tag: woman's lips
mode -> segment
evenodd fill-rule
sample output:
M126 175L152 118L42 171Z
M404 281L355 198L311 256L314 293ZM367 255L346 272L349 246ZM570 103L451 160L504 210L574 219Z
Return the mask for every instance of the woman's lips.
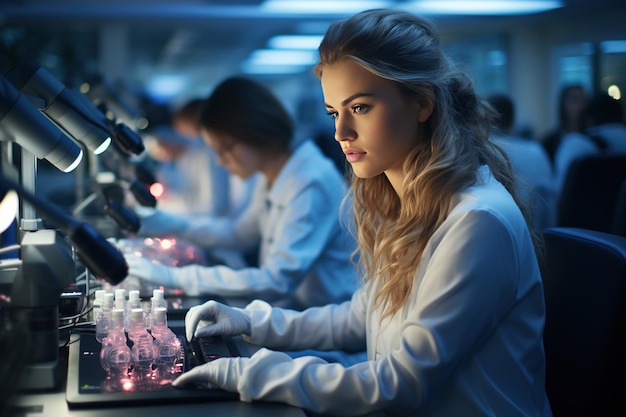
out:
M354 149L346 149L345 148L344 153L348 162L352 163L356 162L360 160L365 156L366 152L361 151Z

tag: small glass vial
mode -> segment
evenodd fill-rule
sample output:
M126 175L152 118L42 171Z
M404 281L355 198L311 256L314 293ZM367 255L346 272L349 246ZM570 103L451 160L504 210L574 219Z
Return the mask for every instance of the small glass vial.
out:
M128 345L126 335L124 329L124 310L120 309L112 309L112 326L108 336L103 339L100 355L100 362L103 369L113 376L122 376L128 373L132 363L132 359L131 350Z
M102 308L96 320L96 340L101 343L103 339L107 336L111 328L112 324L112 310L114 306L113 293L105 293L104 295Z
M166 309L165 307L156 307L153 312L152 329L152 335L154 338L157 349L157 365L165 370L172 370L181 352L181 342L174 332L168 327Z
M152 336L147 331L144 325L144 314L143 309L131 309L131 316L130 329L128 333L128 337L132 342L131 352L133 361L134 370L138 374L144 376L151 371L151 368L156 359L156 347Z

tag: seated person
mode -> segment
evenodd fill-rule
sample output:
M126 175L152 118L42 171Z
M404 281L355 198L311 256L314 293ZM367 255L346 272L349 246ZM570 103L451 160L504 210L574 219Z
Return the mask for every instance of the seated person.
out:
M540 142L546 151L553 167L554 165L556 151L560 144L563 137L569 133L584 133L585 127L583 111L584 112L588 98L586 88L581 84L570 84L562 86L559 94L558 105L558 125L541 138Z
M622 108L621 101L617 100L605 93L598 93L592 97L585 111L585 119L587 127L586 133L598 146L601 152L608 154L621 155L626 153L626 123L624 117L624 109Z
M141 234L156 237L180 237L204 247L237 249L243 251L258 248L258 266L235 269L221 265L211 266L189 265L181 267L164 266L132 253L125 255L129 266L129 275L164 286L180 288L188 295L208 294L223 297L252 300L259 298L277 305L298 309L349 299L356 288L358 274L350 258L357 244L340 219L340 205L347 192L347 184L331 160L324 156L314 143L307 141L293 146L294 131L293 120L279 100L264 86L247 78L233 77L220 83L203 104L200 119L200 131L206 143L214 149L218 160L229 172L242 178L248 178L257 173L261 173L250 204L240 217L190 217L174 216L158 211L142 219Z
M222 166L217 163L214 150L204 143L199 131L199 118L203 99L199 98L189 99L182 107L176 109L172 116L171 122L173 130L186 138L193 144L200 145L210 156L208 167L210 171L210 186L196 191L200 193L210 193L210 207L209 215L238 216L249 203L258 175L243 179L231 174ZM200 170L196 170L194 176L199 177Z
M554 225L556 221L556 193L550 160L548 154L540 143L532 139L514 135L513 130L515 118L515 106L510 97L502 94L492 94L487 99L488 103L496 110L497 114L494 121L494 131L492 135L493 140L506 152L514 171L520 179L520 194L529 201L530 206L534 206L534 219L538 227L542 229Z
M584 133L571 133L564 136L562 141L556 151L555 160L555 174L557 190L559 198L570 168L574 161L586 157L600 154L609 155L621 155L626 154L626 127L624 123L623 110L619 101L604 93L598 93L590 99L583 113L585 129Z
M214 183L228 181L226 176L222 179L218 178L220 174L212 151L201 142L192 140L179 134L169 126L160 126L153 129L144 138L147 153L155 163L155 175L157 182L163 186L162 193L155 195L159 209L172 214L185 215L211 214L217 211L212 196L220 193L220 189L215 187Z
M504 155L488 136L491 111L476 94L472 80L447 59L432 23L398 9L373 9L331 24L319 48L319 64L314 68L323 89L324 106L335 122L336 136L352 168L351 190L364 283L349 301L298 311L277 308L257 299L244 308L224 306L212 300L189 310L185 319L186 337L240 334L253 344L265 346L249 357L223 357L195 367L177 378L172 385L180 387L201 383L237 393L242 401L280 402L303 408L308 415L375 416L523 416L548 417L552 415L545 387L546 365L543 344L545 305L539 259L542 237L528 216L527 203L517 195L514 174ZM294 358L272 349L297 349L301 348L357 350L367 348L367 359L349 366L327 362L316 356Z
M147 154L156 162L156 178L163 186L163 193L157 196L159 209L169 213L180 215L198 215L225 216L238 215L249 202L256 177L244 180L229 174L216 160L215 152L203 142L198 129L198 120L202 99L192 99L173 111L170 124L157 127L145 137Z

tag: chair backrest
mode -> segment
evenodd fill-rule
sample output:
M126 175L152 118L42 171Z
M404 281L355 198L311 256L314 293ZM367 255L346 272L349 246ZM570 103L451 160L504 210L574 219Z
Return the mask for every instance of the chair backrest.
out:
M543 280L546 304L546 319L544 335L546 358L546 389L555 417L626 415L626 403L622 399L626 389L625 377L626 365L626 237L578 228L554 227L544 230L546 249L546 260Z
M561 190L557 207L557 226L583 228L611 233L614 214L620 188L626 177L626 155L594 155L581 158L573 162L569 169Z

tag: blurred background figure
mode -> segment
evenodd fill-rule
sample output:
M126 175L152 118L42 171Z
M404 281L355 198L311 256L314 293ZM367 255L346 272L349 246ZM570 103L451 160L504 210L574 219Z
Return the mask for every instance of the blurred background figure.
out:
M192 141L177 133L169 126L160 126L153 129L145 137L146 150L157 181L161 188L151 186L151 190L157 199L159 209L170 213L194 215L211 213L215 211L212 186L215 181L212 168L215 164L214 157L210 151L200 143Z
M585 112L585 121L587 128L586 132L589 136L597 145L600 151L609 154L626 154L626 126L624 116L624 109L622 108L621 101L617 100L605 93L597 93L590 101Z
M194 98L189 100L173 112L171 120L172 127L175 131L191 140L196 140L202 142L202 140L198 130L198 122L203 99L199 98Z
M232 174L244 179L260 174L250 203L240 217L194 216L171 215L157 208L151 215L143 217L139 236L182 238L211 250L233 250L245 255L259 251L254 262L242 267L228 262L224 265L205 265L166 266L149 256L126 252L125 256L129 266L129 276L156 285L183 290L188 296L205 295L250 300L258 298L284 307L300 309L332 302L343 302L351 297L358 282L357 270L350 258L357 244L345 227L349 219L341 216L341 204L347 192L347 183L335 165L311 140L295 141L295 122L276 95L264 84L245 77L231 77L220 83L203 103L200 118L200 130L205 143L214 149L218 161Z
M235 217L241 214L249 203L258 175L254 175L247 179L243 179L231 174L217 162L215 152L203 142L199 129L199 118L203 99L195 98L188 101L172 114L172 129L207 150L210 155L211 187L213 191L210 205L214 209L209 211L209 215Z
M555 154L563 136L571 132L584 133L585 126L583 118L583 114L588 100L587 93L583 86L579 84L565 85L560 91L558 103L558 126L553 130L546 134L540 141L545 149L552 164L554 164Z
M621 105L621 101L615 99L603 92L598 92L587 102L582 114L584 132L570 132L563 136L555 152L554 167L556 189L559 196L570 168L573 162L583 157L598 154L617 155L626 154L626 126L624 122L624 112Z
M522 137L514 134L515 114L515 107L511 98L503 94L492 94L486 99L497 112L499 116L496 120L492 136L495 142L503 148L509 157L515 173L518 175L521 195L530 201L529 205L534 206L534 221L540 229L554 225L556 212L556 197L551 164L547 153L541 144L534 139Z
M172 112L170 125L156 127L147 137L146 146L148 154L156 163L156 178L163 187L162 194L157 195L159 209L172 214L191 215L238 216L249 201L256 177L245 181L229 174L217 161L214 151L203 142L198 131L198 118L202 99L192 99Z

